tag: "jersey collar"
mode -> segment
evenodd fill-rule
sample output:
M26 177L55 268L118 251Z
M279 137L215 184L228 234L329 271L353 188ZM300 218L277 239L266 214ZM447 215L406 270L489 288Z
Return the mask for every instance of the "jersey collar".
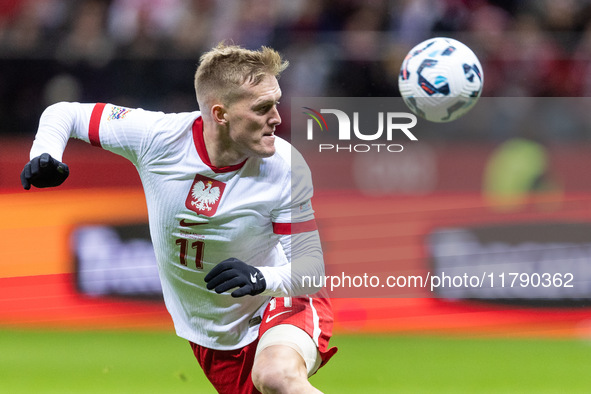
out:
M217 167L212 164L206 149L204 140L203 131L203 120L201 116L194 121L192 128L194 144L197 151L202 161L214 171L214 172L219 173L229 172L241 169L247 161L245 160L238 164L230 166L221 167Z

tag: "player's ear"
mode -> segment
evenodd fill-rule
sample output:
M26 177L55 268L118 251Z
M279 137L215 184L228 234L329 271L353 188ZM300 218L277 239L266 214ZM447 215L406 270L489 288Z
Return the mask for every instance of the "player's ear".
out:
M226 125L228 121L227 120L227 111L225 107L221 104L215 104L214 106L213 104L211 111L213 120L218 124L222 125Z

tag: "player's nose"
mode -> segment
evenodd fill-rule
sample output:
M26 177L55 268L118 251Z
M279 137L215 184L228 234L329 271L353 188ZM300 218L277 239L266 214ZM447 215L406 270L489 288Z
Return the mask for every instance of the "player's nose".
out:
M270 115L271 115L269 119L269 124L272 126L277 126L281 124L282 120L278 110L277 107L274 107Z

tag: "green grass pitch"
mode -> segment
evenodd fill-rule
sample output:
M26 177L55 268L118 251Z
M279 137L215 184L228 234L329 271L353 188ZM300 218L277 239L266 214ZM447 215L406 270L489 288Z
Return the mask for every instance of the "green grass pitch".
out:
M480 339L408 336L336 335L332 344L339 347L339 352L328 365L312 378L314 384L327 393L485 393L588 393L591 386L591 343L583 340L505 339ZM0 330L0 391L4 393L58 393L63 394L110 393L215 393L199 368L186 341L166 332L105 332Z

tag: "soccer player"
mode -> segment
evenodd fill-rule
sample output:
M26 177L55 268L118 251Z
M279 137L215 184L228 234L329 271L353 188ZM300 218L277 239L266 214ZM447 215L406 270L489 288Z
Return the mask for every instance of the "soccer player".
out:
M337 351L327 346L332 330L332 313L329 300L318 295L313 283L320 283L325 271L322 251L310 201L313 191L309 169L300 154L287 142L273 134L281 121L277 106L282 95L277 78L288 65L275 50L264 47L256 51L220 44L202 56L195 75L195 88L200 112L168 114L105 104L57 103L47 108L42 115L30 155L21 175L23 188L59 186L68 177L69 169L61 160L68 138L77 138L125 157L136 166L143 184L149 215L149 223L166 305L178 335L188 340L197 359L209 380L220 393L292 392L296 393L319 392L307 379Z

